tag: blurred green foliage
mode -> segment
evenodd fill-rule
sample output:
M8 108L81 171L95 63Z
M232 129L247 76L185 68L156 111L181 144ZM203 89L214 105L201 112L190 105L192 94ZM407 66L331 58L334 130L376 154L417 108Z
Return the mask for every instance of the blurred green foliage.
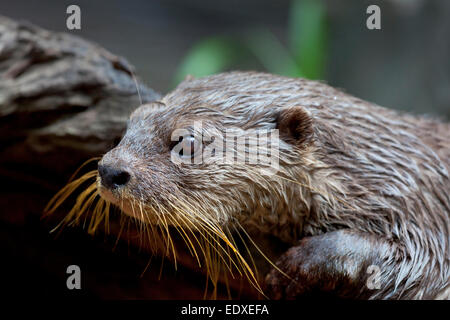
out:
M296 77L304 77L312 79L323 79L323 74L326 61L327 39L325 5L319 0L293 0L289 12L288 38L289 42L288 47L284 46L273 33L263 27L251 30L246 30L239 36L234 37L216 36L205 39L195 44L189 51L183 60L174 77L174 85L182 81L187 74L199 77L220 72L232 68L241 61L250 56L257 59L260 64L270 73Z

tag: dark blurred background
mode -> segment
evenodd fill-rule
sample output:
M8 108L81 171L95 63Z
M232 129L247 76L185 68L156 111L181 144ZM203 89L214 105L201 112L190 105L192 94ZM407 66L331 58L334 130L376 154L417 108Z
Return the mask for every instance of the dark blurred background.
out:
M275 73L321 79L354 95L387 107L450 118L450 2L446 0L322 1L254 0L231 0L225 1L191 0L65 1L57 0L39 1L21 0L9 1L1 0L0 14L13 18L27 20L47 29L72 33L98 43L112 52L125 57L136 67L137 73L149 86L162 93L168 92L187 73L201 75L231 69L266 70ZM82 30L69 31L66 27L66 7L71 4L79 4L82 14ZM372 3L381 7L381 30L367 30L366 25L366 9Z
M17 20L25 20L46 29L69 33L97 43L117 55L125 57L134 67L139 78L150 87L164 94L175 86L187 74L199 76L234 69L268 71L272 73L323 80L358 97L386 107L450 119L450 0L432 0L337 1L329 0L235 0L221 1L199 0L130 0L124 1L0 0L0 15ZM95 125L85 134L72 135L71 130L47 131L48 127L67 118L75 126L77 117L92 110L101 116L101 107L109 107L108 94L95 96L96 88L82 93L92 98L92 105L55 106L48 102L61 97L50 90L30 100L31 112L28 105L18 105L13 115L5 114L0 118L6 138L0 147L0 178L3 182L0 191L0 248L2 259L2 289L11 296L55 298L75 295L94 298L139 298L143 299L194 298L203 296L205 277L187 268L179 267L178 272L168 267L159 281L159 260L140 278L148 262L148 254L121 242L112 253L115 241L100 234L90 238L83 229L69 228L55 241L55 236L49 234L50 227L41 221L42 209L54 193L61 188L77 167L90 157L104 154L125 126L126 117L117 123L99 119L98 124L111 124L116 130L99 140ZM78 263L83 271L83 293L67 291L65 267ZM81 7L81 30L67 30L66 25L66 7L75 3ZM367 7L376 3L381 9L381 30L366 29ZM110 92L106 82L99 84L104 92ZM107 71L121 73L105 62ZM131 101L137 106L137 98L125 97ZM55 115L40 122L40 116ZM51 70L52 61L46 66L41 70ZM80 93L73 88L67 95ZM29 139L44 136L44 141ZM5 44L0 42L0 53L4 48Z

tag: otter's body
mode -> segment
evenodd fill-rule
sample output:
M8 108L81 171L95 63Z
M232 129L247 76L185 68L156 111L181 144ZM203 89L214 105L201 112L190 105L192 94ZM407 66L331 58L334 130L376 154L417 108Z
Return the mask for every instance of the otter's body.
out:
M449 284L450 144L450 126L438 121L400 114L353 97L319 82L258 73L232 72L199 79L186 80L157 103L140 107L132 115L125 136L119 145L105 156L100 163L100 194L132 216L132 202L137 199L158 214L158 209L171 210L167 202L178 201L204 212L208 219L222 225L240 224L245 228L276 236L293 246L276 264L292 278L290 280L274 269L266 278L269 292L276 298L293 298L318 291L349 297L393 299L429 299L441 296ZM170 162L170 138L175 129L188 126L195 121L203 121L203 134L222 134L228 128L238 128L243 131L279 129L279 170L274 175L262 175L248 164L199 163L192 166ZM117 167L122 174L120 183L112 183L111 176L119 176Z

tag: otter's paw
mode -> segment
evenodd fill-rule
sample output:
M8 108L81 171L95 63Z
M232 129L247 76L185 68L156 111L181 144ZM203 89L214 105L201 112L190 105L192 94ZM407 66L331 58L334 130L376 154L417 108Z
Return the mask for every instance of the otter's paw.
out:
M343 254L342 250L336 247L335 239L325 236L317 236L303 239L298 246L293 247L283 254L276 263L277 267L287 275L285 275L275 268L270 271L265 280L266 284L266 291L270 298L275 299L294 299L302 297L310 297L314 296L327 297L356 297L360 295L360 281L359 276L360 262L354 259L352 255Z

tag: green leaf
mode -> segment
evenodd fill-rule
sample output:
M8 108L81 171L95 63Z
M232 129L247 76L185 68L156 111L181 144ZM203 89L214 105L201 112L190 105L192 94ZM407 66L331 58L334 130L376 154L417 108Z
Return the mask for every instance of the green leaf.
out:
M260 28L249 33L246 39L245 44L253 55L257 58L267 71L276 74L295 77L299 77L303 76L301 71L295 60L291 54L275 36L268 29Z
M298 64L306 77L313 79L319 79L323 78L326 54L326 44L327 40L326 23L326 12L322 1L316 0L293 0L290 12L290 24L289 28L291 49Z
M182 81L187 75L191 75L195 77L200 77L217 73L223 71L232 64L238 58L238 51L234 42L229 39L221 37L212 37L201 41L194 45L188 52L177 71L174 79L175 85Z

